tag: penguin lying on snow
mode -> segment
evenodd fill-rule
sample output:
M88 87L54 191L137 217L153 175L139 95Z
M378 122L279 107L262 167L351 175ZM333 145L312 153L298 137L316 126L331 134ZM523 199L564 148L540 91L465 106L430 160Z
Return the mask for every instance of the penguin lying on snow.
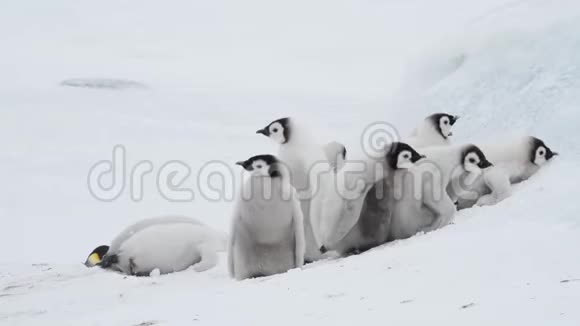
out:
M244 169L251 172L251 176L244 184L233 215L228 254L228 267L230 276L238 280L282 273L294 268L298 268L304 265L305 242L302 210L295 190L290 183L288 173L285 167L273 155L258 155L237 164L241 165Z
M194 219L183 217L155 217L140 221L126 228L113 240L110 246L99 246L90 254L85 263L87 267L99 266L106 269L111 269L128 275L149 276L153 271L158 270L160 274L165 274L180 271L192 266L194 270L200 272L211 268L217 264L217 252L225 250L226 238L223 234L213 230Z
M532 136L526 136L517 139L500 144L501 143L485 144L480 146L490 160L494 163L494 167L485 172L483 175L472 182L463 182L464 193L458 197L458 209L468 208L474 206L493 205L509 197L512 194L511 185L526 180L534 174L544 165L559 154L554 152L541 140Z

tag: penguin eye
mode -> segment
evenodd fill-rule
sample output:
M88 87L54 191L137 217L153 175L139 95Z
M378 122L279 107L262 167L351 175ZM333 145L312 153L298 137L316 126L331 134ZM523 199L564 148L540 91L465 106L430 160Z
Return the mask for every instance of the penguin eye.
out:
M278 131L278 128L273 128L272 132L275 133L279 132Z
M445 119L443 123L446 125L450 124L448 123L450 122L446 120Z
M410 155L406 153L406 154L403 155L404 160L405 159L409 159L410 157Z
M261 164L257 164L256 167L257 169L261 169L263 166Z
M539 153L539 155L543 156L545 154L543 150L540 150Z
M474 158L469 158L469 162L474 164L476 161Z

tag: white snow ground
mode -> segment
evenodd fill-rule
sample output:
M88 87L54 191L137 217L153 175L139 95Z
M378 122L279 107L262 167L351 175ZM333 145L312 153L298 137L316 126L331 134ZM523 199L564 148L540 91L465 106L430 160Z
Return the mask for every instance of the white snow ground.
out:
M5 5L0 13L0 111L0 177L0 325L271 325L376 323L402 325L436 324L461 325L578 325L580 321L580 223L576 201L580 148L576 140L580 113L580 4L576 1L463 1L459 0L369 1L296 1L284 4L261 1L130 1L77 2L64 0L41 2L26 0ZM111 240L124 226L141 218L164 214L181 214L195 217L216 228L227 231L232 202L204 200L196 187L196 173L205 162L216 160L232 163L255 154L275 151L275 146L253 132L274 118L290 115L306 118L327 138L338 138L356 153L363 127L377 120L390 121L404 134L427 113L444 110L464 116L454 129L456 142L486 140L508 133L533 133L563 155L519 187L513 197L496 206L462 211L450 227L384 246L358 256L320 262L283 275L239 282L228 279L224 262L204 274L189 271L153 278L132 278L80 265L93 247ZM133 202L127 190L114 202L101 202L90 196L86 183L88 171L94 163L111 158L114 145L126 147L128 168L142 160L151 160L156 174L164 163L177 159L189 163L192 173L185 184L195 190L194 202L174 203L161 198L152 175L145 177L143 201ZM63 87L61 81L78 78L93 80L131 80L148 87L122 90Z

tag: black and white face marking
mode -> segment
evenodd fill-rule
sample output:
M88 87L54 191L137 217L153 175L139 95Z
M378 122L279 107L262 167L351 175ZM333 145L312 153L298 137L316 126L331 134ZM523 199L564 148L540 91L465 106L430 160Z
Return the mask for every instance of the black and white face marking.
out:
M272 122L267 126L262 129L256 131L256 133L262 134L270 138L276 142L280 144L284 144L289 140L291 128L290 127L290 118L285 117Z
M453 135L451 131L452 127L459 118L459 116L453 116L446 113L437 113L429 116L429 118L435 127L437 131L441 134L441 136L445 139Z
M261 155L254 156L250 158L245 161L236 162L236 164L241 166L246 170L250 172L254 175L274 177L280 177L279 162L275 156L267 154Z
M537 138L532 137L532 148L530 158L531 162L539 166L543 165L555 156L559 153L554 152L548 147L547 147L543 141Z
M490 162L489 162L484 154L478 147L474 145L470 145L465 149L463 153L461 162L465 170L471 173L479 174L483 170L494 165Z
M426 157L420 154L408 144L399 142L394 142L396 143L392 143L389 151L386 155L387 162L392 169L406 169L410 168L419 160Z
M109 249L109 246L105 245L101 245L93 250L89 255L85 263L85 266L89 267L93 267L99 264L107 253Z

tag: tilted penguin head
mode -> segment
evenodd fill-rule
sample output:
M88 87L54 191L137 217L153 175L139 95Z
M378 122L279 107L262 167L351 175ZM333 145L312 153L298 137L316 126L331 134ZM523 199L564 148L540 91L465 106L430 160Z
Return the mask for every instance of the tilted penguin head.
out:
M479 173L483 170L493 166L492 162L489 162L485 155L480 148L474 145L468 145L463 151L461 157L461 163L464 169L471 173Z
M560 155L556 152L554 152L548 147L547 147L543 141L535 137L531 137L531 142L530 161L536 165L541 166L550 160L555 156Z
M280 163L276 157L268 154L262 155L257 155L250 158L244 161L235 162L236 164L241 166L246 170L257 176L278 177L282 177Z
M459 118L459 116L455 116L445 113L437 113L432 115L427 118L433 125L440 135L445 139L453 135L451 130L453 126Z
M412 167L416 162L425 157L425 156L420 154L408 144L400 142L395 142L391 144L389 149L386 155L387 164L393 169L407 169Z
M291 124L290 118L286 117L274 121L265 127L256 131L256 133L265 135L276 142L280 144L284 144L289 141L291 134Z
M93 267L101 263L102 260L105 255L109 250L109 246L105 245L101 245L93 250L89 255L85 262L85 266L89 267Z

